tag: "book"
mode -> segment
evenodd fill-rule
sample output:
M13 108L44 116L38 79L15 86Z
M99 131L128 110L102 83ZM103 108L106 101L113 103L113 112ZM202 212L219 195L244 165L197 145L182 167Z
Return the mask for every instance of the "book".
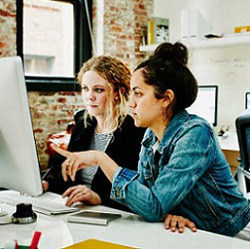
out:
M65 249L136 249L133 247L127 246L114 243L112 243L104 241L93 239L87 239L89 240L82 241L78 243L74 244L64 248Z
M169 19L165 18L155 17L153 17L149 19L148 24L148 45L164 43L169 41Z
M68 216L67 219L70 222L82 223L100 225L108 225L109 221L116 219L121 217L121 214L109 213L105 212L87 211L80 211L82 212L75 213Z
M150 45L154 44L154 33L153 24L153 20L152 18L148 20L148 24L147 31L148 29L147 38L148 45Z

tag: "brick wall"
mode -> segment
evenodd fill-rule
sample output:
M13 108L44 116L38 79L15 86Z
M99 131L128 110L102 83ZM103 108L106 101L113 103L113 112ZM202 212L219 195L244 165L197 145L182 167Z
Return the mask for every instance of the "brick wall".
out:
M16 7L15 0L1 0L0 3L0 57L11 56L16 55Z
M74 92L37 92L33 91L28 93L31 113L32 115L33 129L35 133L35 136L40 164L41 168L43 169L47 167L48 159L47 148L46 144L48 137L54 133L60 132L65 130L69 122L73 121L73 116L74 112L82 107L82 102L80 93Z
M145 54L139 51L140 38L142 30L153 10L153 0L94 0L93 21L95 42L98 48L97 54L103 54L115 56L128 63L132 69L142 60L145 58ZM80 93L74 92L29 92L28 94L32 117L39 158L40 160L41 168L46 168L48 160L46 142L49 135L64 130L72 118L74 111L82 107L82 103ZM16 54L16 11L15 0L0 0L0 57L7 56L11 56Z
M153 11L153 0L104 0L103 9L98 8L98 0L95 1L94 15L103 15L103 28L102 32L103 39L101 39L103 48L103 53L106 54L117 57L128 63L132 69L140 62L145 58L145 53L140 52L139 49L140 42L143 29L147 24L148 18L152 15ZM98 23L94 22L94 28L96 31ZM97 46L101 46L97 42ZM97 18L93 19L96 20Z

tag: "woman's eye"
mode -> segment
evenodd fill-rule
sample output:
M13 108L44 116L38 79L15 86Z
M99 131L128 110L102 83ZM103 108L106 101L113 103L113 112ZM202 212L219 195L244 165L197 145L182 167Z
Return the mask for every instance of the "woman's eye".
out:
M100 93L104 91L104 90L105 89L98 88L94 90L98 93Z
M138 92L136 92L134 93L136 97L141 97L142 95L142 93Z

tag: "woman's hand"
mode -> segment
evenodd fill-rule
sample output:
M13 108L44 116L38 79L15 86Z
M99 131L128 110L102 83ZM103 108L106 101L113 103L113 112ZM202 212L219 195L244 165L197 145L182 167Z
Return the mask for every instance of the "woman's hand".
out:
M93 150L81 152L70 152L60 148L52 144L51 147L58 153L67 158L66 159L63 163L62 166L62 174L64 181L67 181L69 176L73 182L75 179L75 175L77 170L91 166L96 165L97 165L97 155L101 153L102 152L95 151Z
M43 192L47 191L49 187L49 183L47 181L43 180L42 181L42 186Z
M101 203L101 199L99 195L84 185L78 185L69 188L62 194L63 198L67 197L68 196L66 203L67 206L70 206L77 202L81 202L85 203L89 205L100 205Z
M173 232L175 232L177 227L178 227L179 234L184 232L184 228L186 227L190 228L192 232L196 232L197 231L196 227L194 223L188 219L184 218L185 217L169 214L167 214L165 218L165 222L164 222L166 230L171 228L172 233Z
M67 181L69 175L72 181L76 180L75 179L75 175L77 170L91 166L96 165L98 165L102 170L110 181L111 183L115 172L118 168L118 166L106 153L94 150L92 150L81 152L70 152L62 149L53 144L51 144L51 148L61 155L67 158L66 159L63 163L62 166L62 174L64 181Z

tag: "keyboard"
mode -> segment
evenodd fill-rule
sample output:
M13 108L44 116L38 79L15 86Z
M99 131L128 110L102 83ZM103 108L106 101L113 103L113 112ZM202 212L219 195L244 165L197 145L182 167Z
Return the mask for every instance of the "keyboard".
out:
M64 202L59 195L48 192L45 193L40 196L36 197L28 196L17 193L19 192L11 191L1 191L0 194L0 202L5 203L12 205L16 205L19 203L31 203L34 211L42 213L48 215L55 215L68 213L75 212L81 210L78 208L65 206L63 202Z

